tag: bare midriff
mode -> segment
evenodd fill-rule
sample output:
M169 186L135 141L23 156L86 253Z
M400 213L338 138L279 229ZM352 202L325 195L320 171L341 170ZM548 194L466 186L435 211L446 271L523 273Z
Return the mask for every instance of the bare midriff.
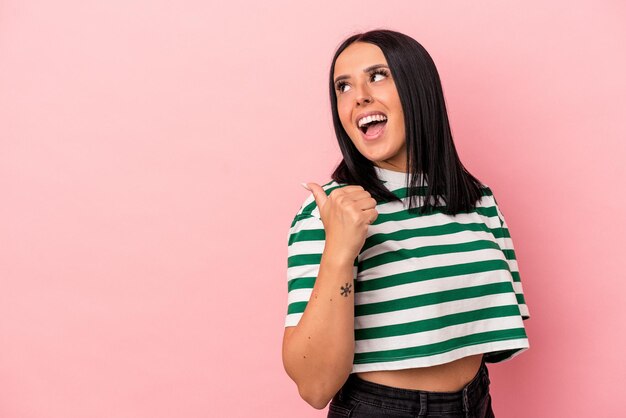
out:
M476 375L480 367L483 355L482 353L461 358L454 361L434 366L414 368L398 370L360 372L355 373L361 379L380 384L393 387L417 390L445 392L455 392L460 390L472 380Z

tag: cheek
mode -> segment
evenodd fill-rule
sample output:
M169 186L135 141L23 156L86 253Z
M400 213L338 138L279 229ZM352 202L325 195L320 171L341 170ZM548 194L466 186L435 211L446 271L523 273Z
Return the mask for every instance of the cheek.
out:
M396 126L399 128L404 128L404 116L403 112L402 107L399 101L398 102L394 102L393 107L393 111L396 116L395 120L396 122Z
M348 131L351 127L351 110L349 106L343 105L340 103L338 103L338 111L340 119L345 130Z

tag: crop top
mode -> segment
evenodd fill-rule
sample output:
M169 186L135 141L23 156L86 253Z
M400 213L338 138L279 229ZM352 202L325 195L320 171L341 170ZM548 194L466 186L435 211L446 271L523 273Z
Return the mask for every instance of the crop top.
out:
M490 188L483 183L482 195L474 210L449 216L438 209L421 214L409 214L405 173L373 166L384 187L403 200L377 203L378 217L368 228L365 242L355 262L353 271L354 287L354 326L355 348L352 373L379 370L394 370L437 365L484 352L484 362L495 363L510 359L530 348L523 321L530 317L524 296L512 240L504 217ZM325 241L324 227L312 192L301 206L292 222L288 236L287 280L288 302L285 327L297 325L304 312L318 274ZM321 186L328 196L333 189L348 185L331 181ZM418 198L422 203L426 188L421 186Z

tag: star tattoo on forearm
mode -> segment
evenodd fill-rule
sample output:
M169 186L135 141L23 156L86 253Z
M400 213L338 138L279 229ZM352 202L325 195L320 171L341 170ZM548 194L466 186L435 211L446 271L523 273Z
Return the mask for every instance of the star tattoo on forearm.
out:
M350 283L346 283L345 286L341 286L341 295L347 297L351 291L351 289L352 285Z

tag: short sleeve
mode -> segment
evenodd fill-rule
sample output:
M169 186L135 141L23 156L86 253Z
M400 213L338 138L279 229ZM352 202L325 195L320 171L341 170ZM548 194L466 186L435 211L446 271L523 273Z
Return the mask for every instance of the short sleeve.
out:
M513 283L522 319L525 320L530 318L528 307L525 300L522 284L512 238L507 224L504 215L501 210L494 195L492 195L499 220L500 220L500 227L497 232L497 239L507 260L511 274L513 279Z
M319 271L321 259L325 244L325 232L321 219L308 212L300 211L295 217L290 228L288 236L287 278L288 300L287 314L284 327L297 325L304 312L306 305L311 296L314 284Z

